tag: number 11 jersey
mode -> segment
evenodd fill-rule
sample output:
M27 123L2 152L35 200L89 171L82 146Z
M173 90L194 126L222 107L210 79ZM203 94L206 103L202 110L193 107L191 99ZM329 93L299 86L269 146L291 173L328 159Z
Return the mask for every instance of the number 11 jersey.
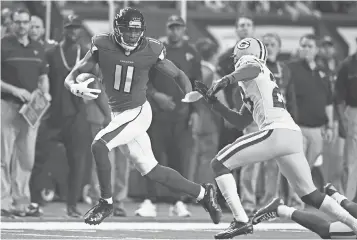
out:
M141 106L146 102L146 95L147 85L149 78L149 70L161 59L162 61L165 56L165 50L164 46L160 41L150 38L145 37L137 48L129 53L124 50L116 41L113 34L109 33L107 34L97 35L92 38L92 53L93 49L98 52L97 59L103 77L102 82L109 100L108 102L112 112L121 112Z
M300 131L299 126L294 121L286 109L284 97L280 92L273 75L267 67L260 63L261 68L261 72L256 78L251 80L238 82L241 94L244 104L248 110L252 113L254 121L256 122L260 130L274 129L279 128L286 128Z

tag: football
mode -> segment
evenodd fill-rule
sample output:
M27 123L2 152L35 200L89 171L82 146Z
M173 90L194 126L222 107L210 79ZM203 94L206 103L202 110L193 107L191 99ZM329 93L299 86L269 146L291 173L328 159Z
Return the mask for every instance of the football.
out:
M95 74L87 73L81 73L81 74L77 76L76 81L76 82L81 83L79 82L83 82L91 78L94 78L94 81L88 84L88 88L96 89L100 89L99 81L98 80L97 76L93 75Z

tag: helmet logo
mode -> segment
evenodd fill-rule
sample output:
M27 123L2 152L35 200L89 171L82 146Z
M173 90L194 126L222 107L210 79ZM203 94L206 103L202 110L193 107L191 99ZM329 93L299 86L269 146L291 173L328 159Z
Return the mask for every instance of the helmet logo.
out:
M141 28L142 26L142 24L139 19L134 19L131 21L129 21L128 26L130 28Z
M250 46L250 41L241 41L237 44L237 48L241 50L246 49Z

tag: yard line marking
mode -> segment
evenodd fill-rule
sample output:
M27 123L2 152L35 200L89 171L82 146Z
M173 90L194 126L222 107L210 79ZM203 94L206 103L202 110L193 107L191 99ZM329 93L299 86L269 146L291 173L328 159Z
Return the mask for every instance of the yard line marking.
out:
M178 223L144 222L104 222L100 225L92 226L79 222L1 222L1 229L16 229L23 230L21 229L40 230L74 230L78 229L83 230L174 230L178 231L197 230L219 230L227 228L229 225L229 223L222 223L215 225L211 223L192 223L188 222L182 223ZM262 224L255 225L253 229L257 230L305 230L307 229L295 223L260 223Z

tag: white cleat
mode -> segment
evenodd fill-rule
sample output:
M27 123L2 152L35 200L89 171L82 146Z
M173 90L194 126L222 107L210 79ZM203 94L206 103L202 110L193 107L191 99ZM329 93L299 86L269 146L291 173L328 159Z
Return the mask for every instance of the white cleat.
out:
M151 202L152 201L147 199L141 204L140 205L139 209L136 210L135 213L136 216L147 217L156 217L157 215L156 206Z
M178 201L174 206L170 206L169 213L170 218L171 216L186 217L190 217L192 215L190 211L188 211L187 207L182 201Z

